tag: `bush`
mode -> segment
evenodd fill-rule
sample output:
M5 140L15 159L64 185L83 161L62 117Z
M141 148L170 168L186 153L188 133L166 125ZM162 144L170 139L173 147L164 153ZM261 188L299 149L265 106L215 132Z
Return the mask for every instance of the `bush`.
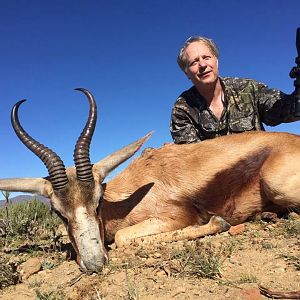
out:
M61 222L59 218L55 215L51 213L48 206L44 203L38 200L34 199L35 200L26 201L21 203L8 205L6 209L0 209L0 237L12 238L16 239L25 238L33 240L37 237L42 238L48 238L56 229Z

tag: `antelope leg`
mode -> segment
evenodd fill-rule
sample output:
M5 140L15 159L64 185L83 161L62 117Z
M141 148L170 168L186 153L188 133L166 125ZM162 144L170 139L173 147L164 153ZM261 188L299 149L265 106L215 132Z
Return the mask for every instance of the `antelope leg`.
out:
M203 225L192 225L181 229L169 231L171 230L167 228L171 226L165 221L158 219L148 219L138 224L122 229L118 231L115 237L115 242L118 247L126 246L133 242L138 244L145 243L149 244L153 243L164 242L162 241L169 242L183 240L191 240L208 235L219 233L226 231L230 228L230 224L228 223L222 218L218 216L212 216L210 220L207 224Z

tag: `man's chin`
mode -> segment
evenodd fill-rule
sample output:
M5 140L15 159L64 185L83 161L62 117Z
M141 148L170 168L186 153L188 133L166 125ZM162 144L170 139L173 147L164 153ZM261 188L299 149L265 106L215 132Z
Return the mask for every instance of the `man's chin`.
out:
M219 78L217 78L210 76L206 76L205 78L205 76L201 78L200 77L199 82L200 84L209 85L215 85L218 79Z

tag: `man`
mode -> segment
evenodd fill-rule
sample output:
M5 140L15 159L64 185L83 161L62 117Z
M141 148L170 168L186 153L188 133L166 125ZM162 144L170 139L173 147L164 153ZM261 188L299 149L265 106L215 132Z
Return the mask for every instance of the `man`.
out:
M276 89L270 89L264 84L254 80L237 78L219 77L218 60L218 49L214 42L210 39L204 37L196 36L188 39L184 44L179 53L177 60L180 67L191 81L194 85L188 90L182 93L176 101L172 110L170 129L173 140L176 144L198 142L207 139L229 134L255 130L264 130L263 123L270 126L274 126L286 122L291 122L300 119L293 116L294 112L294 96L286 94Z

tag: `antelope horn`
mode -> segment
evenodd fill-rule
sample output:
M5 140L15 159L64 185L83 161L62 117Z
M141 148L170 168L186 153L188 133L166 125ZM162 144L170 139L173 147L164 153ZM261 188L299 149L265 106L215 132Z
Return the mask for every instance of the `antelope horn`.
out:
M15 132L18 137L22 143L41 159L47 168L50 178L49 178L54 190L63 189L68 183L68 179L65 167L62 161L58 155L50 149L45 146L34 139L24 130L20 124L18 116L18 112L19 106L27 100L21 100L15 104L11 112L11 122Z
M82 88L78 88L74 90L82 91L87 97L90 105L89 116L87 121L85 127L82 132L76 143L74 154L74 162L75 164L77 177L79 181L92 182L93 180L92 165L90 161L90 157L89 150L91 141L94 131L96 125L97 117L97 108L96 103L92 94L87 90Z

